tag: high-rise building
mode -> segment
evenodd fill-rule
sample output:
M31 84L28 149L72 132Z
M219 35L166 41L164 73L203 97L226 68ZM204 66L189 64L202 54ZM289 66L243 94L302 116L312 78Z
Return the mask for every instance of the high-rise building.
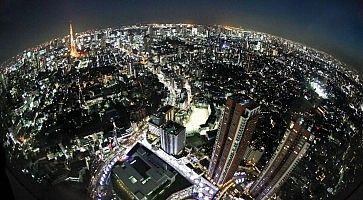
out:
M250 194L257 200L269 199L273 195L289 176L290 173L305 154L309 146L308 141L314 137L299 124L295 122L291 122L290 126L288 128L285 133L282 141L274 155L268 165L264 170L259 177L250 188Z
M160 136L162 131L162 130L161 126L163 125L165 121L165 117L162 113L158 112L154 114L153 114L148 122L148 130L153 134Z
M161 107L158 112L162 113L164 116L166 121L172 120L173 121L175 120L174 107L171 105L166 105L162 107Z
M128 76L132 77L133 75L134 77L133 72L133 67L134 69L133 63L129 61L127 65Z
M148 123L149 131L154 134L160 136L161 132L161 126L166 122L170 120L173 121L175 120L174 107L170 105L166 105L162 107L156 113L152 115Z
M151 48L152 50L151 46L152 42L152 38L150 34L146 34L143 39L144 46L144 50L147 54L148 52L149 57L151 54Z
M160 139L161 148L167 153L173 155L178 155L183 149L185 145L186 135L186 131L185 127L177 123L172 121L169 121L162 125L162 129Z
M233 177L234 172L237 170L238 166L243 159L243 157L251 139L258 119L258 115L260 111L260 107L247 96L238 94L239 95L233 95L227 98L226 104L222 120L219 125L216 141L213 150L212 158L209 167L208 175L218 184L222 185Z
M6 77L2 74L0 74L0 93L1 93L3 89L5 92L7 85L7 81Z

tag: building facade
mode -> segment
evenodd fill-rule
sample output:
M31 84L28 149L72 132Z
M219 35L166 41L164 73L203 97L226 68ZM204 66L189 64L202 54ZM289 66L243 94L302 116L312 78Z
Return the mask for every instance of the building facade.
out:
M183 126L177 123L172 121L167 121L162 127L162 129L160 137L160 145L163 150L167 153L173 155L177 155L184 149L186 137L186 128Z
M279 188L289 176L290 173L305 154L309 146L308 141L314 137L299 124L292 121L285 133L281 144L279 145L277 150L268 165L258 178L250 188L250 193L256 200L260 200L269 199Z
M209 167L208 174L218 185L222 185L232 178L235 171L237 170L238 166L242 160L253 134L258 118L260 110L260 107L248 97L244 95L231 95L227 100L222 120L220 121L216 141L214 145L212 157Z
M148 122L148 128L149 132L155 135L160 136L162 131L162 130L161 126L163 125L165 121L165 117L160 113L157 113L153 114Z

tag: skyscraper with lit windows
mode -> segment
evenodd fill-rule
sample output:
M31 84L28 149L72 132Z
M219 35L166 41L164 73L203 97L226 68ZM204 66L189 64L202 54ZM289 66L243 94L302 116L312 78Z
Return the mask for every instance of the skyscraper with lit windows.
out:
M216 140L213 150L211 161L209 167L208 174L217 184L222 185L232 178L239 165L242 160L249 143L252 137L258 118L260 110L260 107L248 97L240 94L236 95L228 96L224 112L223 117L220 123Z
M278 147L276 151L268 165L258 178L250 188L250 193L256 200L260 200L269 199L279 188L289 176L290 173L305 154L309 146L308 141L312 139L313 137L310 132L304 129L303 126L295 122L291 122L284 135L283 139L281 143Z

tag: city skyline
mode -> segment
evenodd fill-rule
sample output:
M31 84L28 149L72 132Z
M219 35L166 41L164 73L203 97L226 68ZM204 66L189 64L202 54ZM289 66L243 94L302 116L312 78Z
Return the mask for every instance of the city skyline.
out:
M245 28L269 33L300 42L331 54L359 71L363 71L362 61L363 48L359 44L363 43L360 34L363 30L362 10L363 6L361 2L353 0L348 2L332 1L328 4L314 1L282 1L258 3L243 1L239 2L235 1L210 3L189 1L183 3L156 1L152 3L146 1L120 2L111 1L100 3L93 1L83 5L83 1L65 1L54 3L47 1L40 2L36 4L24 1L11 1L5 0L0 5L0 24L2 28L0 32L0 44L1 48L0 63L26 49L56 37L64 36L68 33L63 27L71 20L77 28L77 32L95 29L119 26L123 24L142 23L185 23L208 24L220 24L238 26ZM52 12L53 7L57 7L60 12ZM104 12L96 12L100 7ZM23 13L33 16L27 18ZM7 38L18 38L12 41ZM213 18L209 13L213 12ZM33 19L37 21L35 24Z
M46 193L50 189L58 192L58 198L77 199L81 196L99 200L117 199L126 196L135 199L226 199L234 197L259 200L274 196L283 199L339 198L358 187L361 180L360 173L363 169L363 140L361 119L363 115L363 82L357 73L331 55L300 43L270 34L228 25L202 25L190 22L177 24L169 23L136 24L74 33L79 28L73 24L66 24L68 35L53 39L20 53L4 64L0 78L0 136L6 155L8 168L35 198L46 199L55 194ZM69 189L73 192L65 194L61 192ZM141 189L140 184L147 186Z

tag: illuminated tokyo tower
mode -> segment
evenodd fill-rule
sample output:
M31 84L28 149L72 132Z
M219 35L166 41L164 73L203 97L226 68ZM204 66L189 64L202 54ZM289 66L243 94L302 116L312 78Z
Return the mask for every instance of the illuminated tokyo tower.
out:
M80 55L78 51L77 52L76 44L74 39L73 34L72 24L70 22L70 56L76 58L78 58Z

